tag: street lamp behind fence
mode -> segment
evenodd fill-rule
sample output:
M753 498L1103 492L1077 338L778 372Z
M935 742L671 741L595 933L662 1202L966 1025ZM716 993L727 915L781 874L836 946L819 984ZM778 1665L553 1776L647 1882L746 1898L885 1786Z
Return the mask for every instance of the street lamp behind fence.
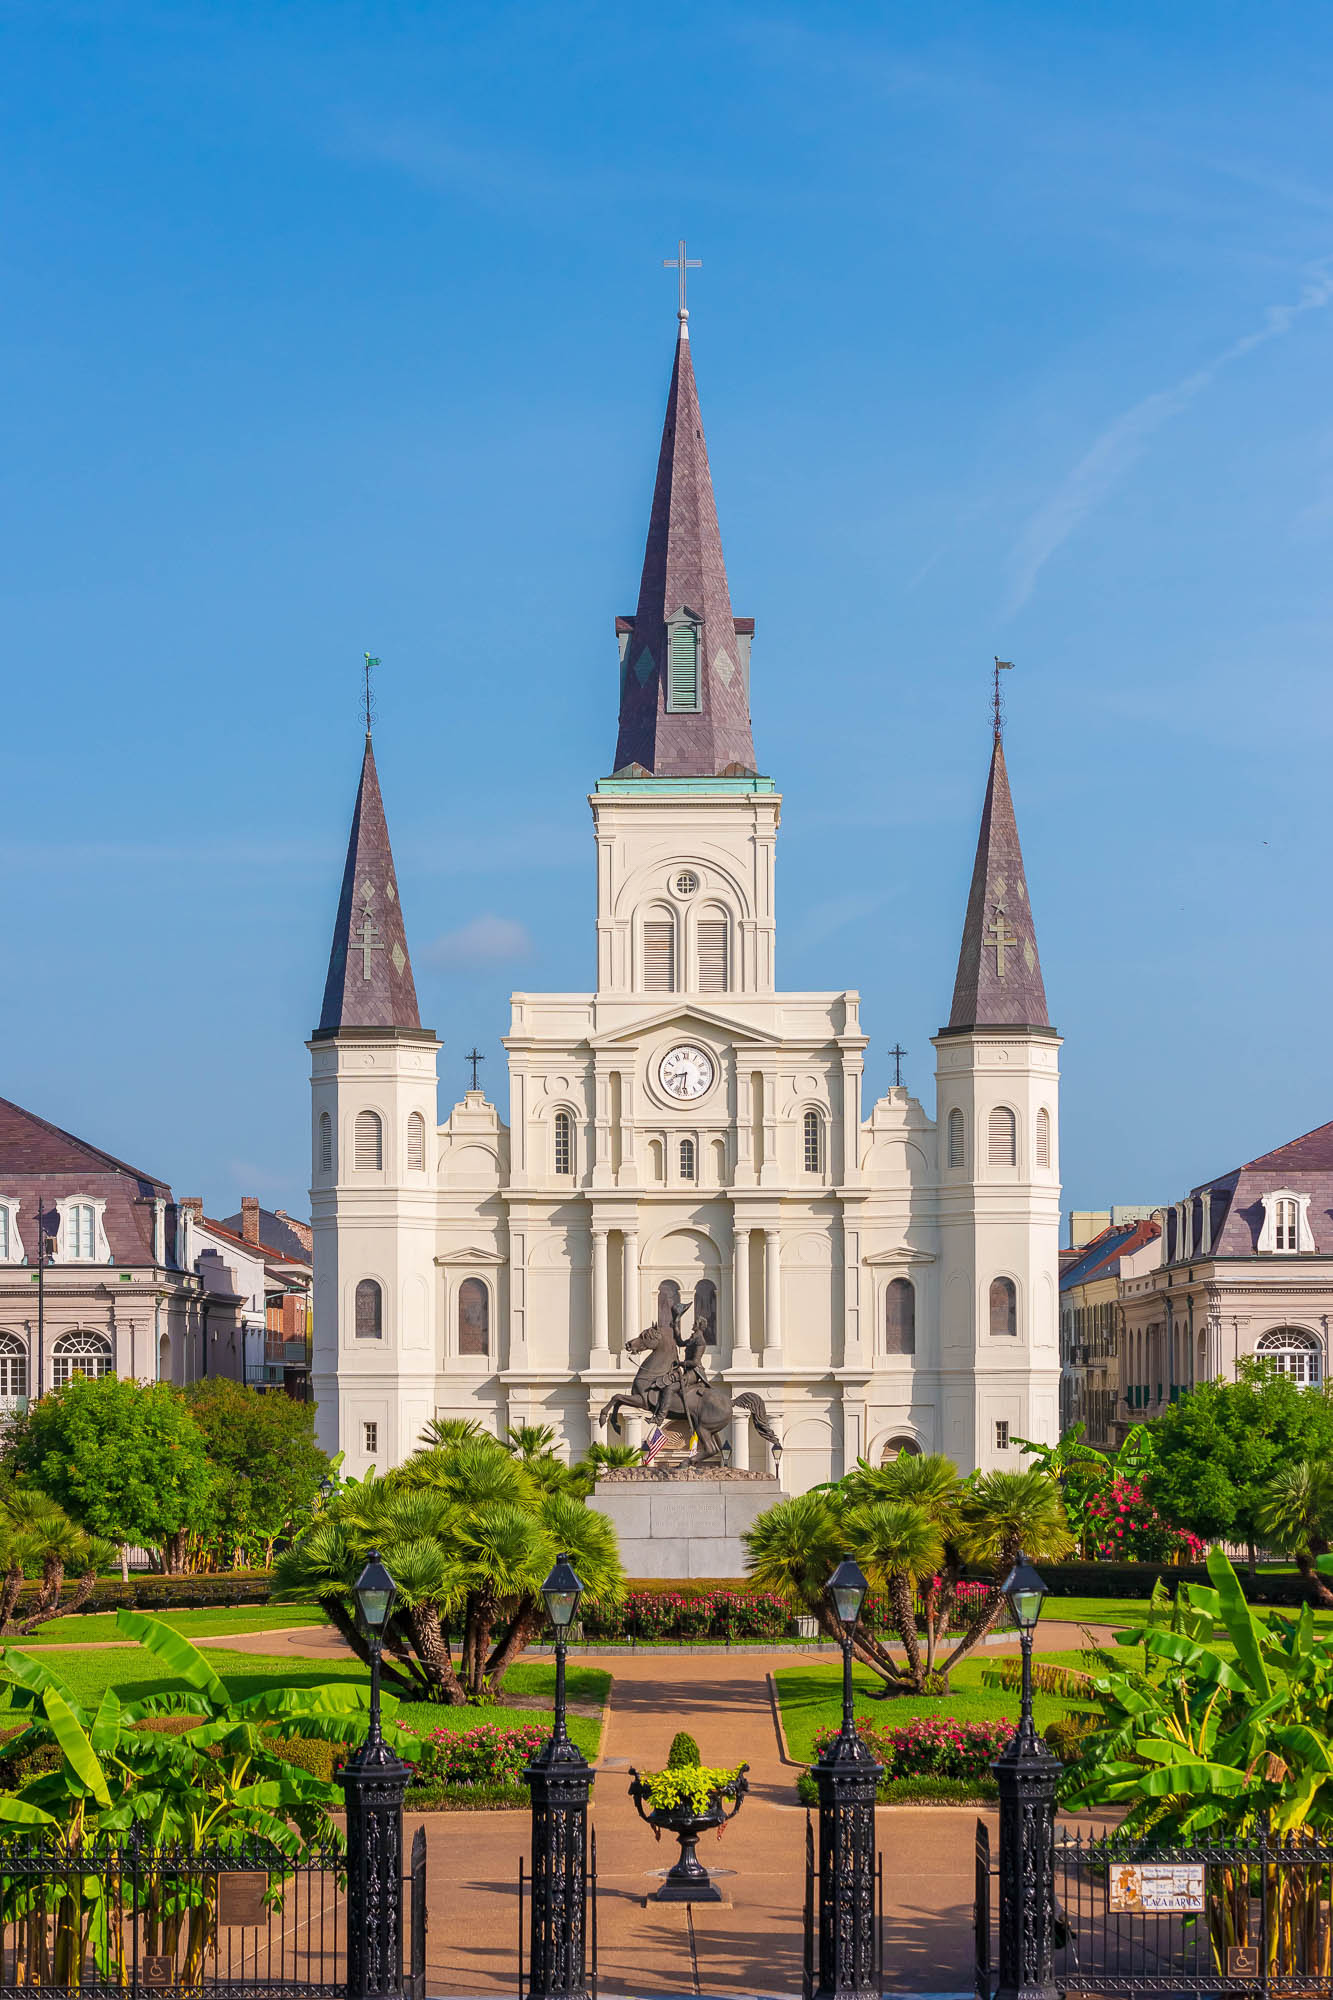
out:
M365 1741L348 1759L341 1774L347 1809L347 1951L349 2000L373 2000L402 1993L402 1806L410 1769L383 1739L380 1708L380 1666L383 1641L398 1590L377 1551L373 1550L352 1591L369 1642L371 1670L369 1731Z
M882 1769L855 1731L852 1668L854 1639L869 1587L860 1566L848 1555L837 1566L824 1588L840 1628L843 1656L843 1713L841 1730L812 1768L819 1796L819 1958L817 2000L835 2000L879 1992L879 1970L875 1936L875 1798Z
M565 1657L569 1632L577 1615L583 1586L567 1555L562 1553L540 1589L554 1633L556 1660L555 1714L552 1735L523 1773L530 1790L532 1829L532 1896L529 1994L533 2000L587 2000L585 1924L587 1811L592 1772L580 1750L568 1737L566 1722Z
M1054 1929L1054 1829L1056 1792L1062 1765L1036 1732L1033 1718L1032 1655L1034 1636L1048 1588L1020 1550L1001 1588L1013 1616L1022 1649L1022 1675L1019 1729L993 1766L999 1792L999 2000L1054 2000L1053 1963Z

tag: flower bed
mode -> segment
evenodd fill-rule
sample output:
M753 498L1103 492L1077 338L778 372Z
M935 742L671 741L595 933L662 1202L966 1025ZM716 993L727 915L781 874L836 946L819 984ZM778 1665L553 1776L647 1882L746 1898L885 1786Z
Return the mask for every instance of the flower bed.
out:
M476 1789L513 1788L519 1786L523 1769L547 1740L549 1730L534 1724L505 1728L490 1724L459 1732L437 1728L421 1738L421 1753L415 1761L414 1787Z
M917 1719L895 1728L858 1721L857 1733L884 1769L883 1784L909 1778L930 1777L960 1781L990 1781L990 1765L1013 1737L1013 1724L1003 1720L963 1722L943 1716ZM814 1739L815 1756L820 1756L839 1732L831 1728L818 1732Z
M796 1636L795 1610L776 1594L742 1590L716 1590L703 1593L668 1590L631 1590L619 1606L609 1608L585 1602L582 1614L583 1634L588 1641L633 1641L638 1643L773 1640Z

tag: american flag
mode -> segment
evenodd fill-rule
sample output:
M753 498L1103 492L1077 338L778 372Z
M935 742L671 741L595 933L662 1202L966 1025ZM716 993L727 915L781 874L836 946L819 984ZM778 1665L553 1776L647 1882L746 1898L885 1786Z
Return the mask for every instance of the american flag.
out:
M650 1436L642 1447L642 1464L648 1465L661 1449L665 1441L663 1430L659 1427L654 1429Z

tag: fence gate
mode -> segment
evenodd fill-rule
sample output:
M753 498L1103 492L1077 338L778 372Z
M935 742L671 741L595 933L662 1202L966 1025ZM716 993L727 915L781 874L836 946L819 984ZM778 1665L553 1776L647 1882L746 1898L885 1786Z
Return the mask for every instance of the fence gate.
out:
M418 1827L413 1838L409 1882L410 1938L410 1968L408 1978L409 2000L426 2000L426 1944L428 1924L426 1885L427 1841L424 1827Z
M978 2000L990 2000L992 1967L991 1950L991 1919L990 1896L991 1868L989 1828L979 1816L976 1823L974 1856L974 1989Z

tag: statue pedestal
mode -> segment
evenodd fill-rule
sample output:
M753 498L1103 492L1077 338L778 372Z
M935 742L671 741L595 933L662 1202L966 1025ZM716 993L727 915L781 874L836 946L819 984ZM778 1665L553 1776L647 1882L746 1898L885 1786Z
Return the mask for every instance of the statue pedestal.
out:
M630 1579L744 1578L744 1550L741 1536L765 1510L784 1497L778 1478L772 1474L711 1467L696 1470L679 1465L603 1470L588 1505L607 1516L615 1527L624 1571Z

